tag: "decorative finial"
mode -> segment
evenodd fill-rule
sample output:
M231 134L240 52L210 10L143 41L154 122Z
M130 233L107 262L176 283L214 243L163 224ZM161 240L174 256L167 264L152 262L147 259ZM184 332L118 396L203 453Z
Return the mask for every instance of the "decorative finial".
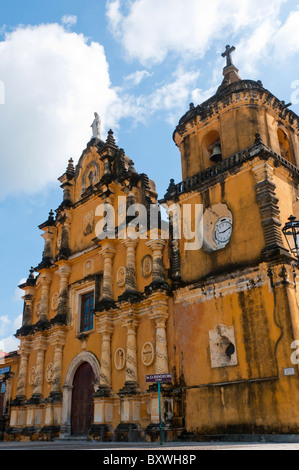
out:
M73 160L71 157L68 161L68 165L66 171L67 174L70 175L74 175L75 171L75 169L73 164Z
M114 132L110 129L108 132L108 134L106 142L109 146L110 145L115 146L116 144L113 133Z
M237 49L233 46L227 45L226 48L225 52L221 54L224 59L226 56L227 63L226 65L227 67L234 66L231 56L232 52L233 52Z
M50 222L54 221L54 213L52 209L51 209L49 213L48 221L52 221Z
M29 274L30 272L28 279L34 279L34 274L33 276L34 270L34 269L32 266L30 270L29 271Z

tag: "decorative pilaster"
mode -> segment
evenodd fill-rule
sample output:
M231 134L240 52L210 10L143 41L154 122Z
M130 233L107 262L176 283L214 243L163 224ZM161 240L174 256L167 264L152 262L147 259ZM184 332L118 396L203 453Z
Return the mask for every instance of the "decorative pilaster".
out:
M16 398L17 401L21 401L25 400L26 396L27 373L28 371L28 361L30 354L31 349L30 342L27 340L22 340L20 348L20 366L17 385Z
M45 232L41 235L44 239L44 248L41 262L38 266L39 270L46 268L50 268L53 263L53 241L56 232L54 216L54 212L51 210L49 214L48 220L38 227Z
M42 397L43 392L44 366L45 353L47 349L47 341L43 338L36 338L35 343L34 341L33 347L37 352L37 356L35 370L35 374L33 388L32 401L39 401Z
M126 273L125 286L125 290L124 295L120 296L119 300L125 299L129 296L135 295L137 294L136 271L136 256L135 251L138 244L138 240L127 239L120 242L125 245L126 249Z
M111 340L114 329L112 319L109 315L103 315L100 321L98 332L102 335L101 358L101 363L100 384L99 388L96 394L98 396L109 395L111 387L111 374L112 370L111 357Z
M61 242L59 252L56 258L57 262L59 260L67 260L71 253L69 243L72 218L71 214L69 210L65 210L63 214L63 215L60 216L59 221L62 225Z
M137 361L137 331L138 321L133 319L129 319L126 324L127 330L127 342L126 365L126 383L137 385L138 384Z
M126 240L123 242L126 247L127 252L126 255L126 275L125 290L128 292L133 292L137 291L136 278L136 265L135 252L138 242L135 240Z
M287 251L284 246L282 238L282 234L280 216L280 211L278 205L278 199L276 196L276 186L273 180L273 168L268 162L258 160L252 167L256 181L256 199L258 203L261 216L265 242L265 247L262 254L269 254L274 253L287 255Z
M62 370L63 350L65 343L65 337L66 335L64 331L56 331L51 339L51 343L55 345L54 357L53 372L51 384L51 388L50 397L56 401L62 399L62 393L61 376Z
M169 315L168 310L168 300L161 296L155 296L152 301L152 310L151 319L155 320L156 332L156 353L155 370L156 374L165 374L169 372L168 357L167 344L166 323L168 319Z
M102 299L99 303L97 296L95 303L95 312L100 312L104 310L108 310L115 306L113 296L113 259L116 252L110 240L105 240L102 244L102 248L99 253L103 258L104 262L102 283Z
M163 260L163 251L167 241L160 239L150 240L150 241L145 244L150 247L153 253L153 263L152 282L151 287L160 287L164 285L167 287L168 285L166 284L164 271Z
M30 327L32 324L32 318L33 304L34 296L30 294L27 294L23 297L24 301L24 308L22 324L22 328Z
M67 320L68 295L68 286L69 278L71 273L71 269L69 265L65 262L61 264L60 263L58 272L60 277L59 296L58 304L57 313L56 317L52 321L53 323L66 324Z
M48 323L49 303L49 295L52 279L52 275L53 274L48 271L44 270L41 274L40 277L41 281L41 303L40 312L39 323Z
M138 388L138 379L137 356L137 328L139 323L135 315L131 309L131 306L127 305L127 310L124 314L124 322L123 326L127 329L126 359L125 376L125 385L123 389L118 393L122 394L131 394L135 392Z

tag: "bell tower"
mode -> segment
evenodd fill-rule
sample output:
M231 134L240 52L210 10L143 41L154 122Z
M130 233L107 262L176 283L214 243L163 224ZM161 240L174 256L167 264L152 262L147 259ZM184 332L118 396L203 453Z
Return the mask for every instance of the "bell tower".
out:
M299 173L299 117L285 104L264 87L261 81L243 80L239 75L239 71L233 63L232 56L235 48L227 45L222 57L226 59L226 64L223 70L223 79L214 96L196 107L192 102L188 111L180 120L173 134L173 140L180 150L183 182L177 184L172 180L162 202L169 206L175 202L179 204L182 210L186 204L193 206L199 204L203 206L203 220L195 220L195 229L201 223L203 232L201 249L186 250L186 237L184 233L180 242L181 275L184 280L194 281L216 272L232 270L237 266L243 266L254 263L271 256L290 256L281 231L282 226L293 212L293 208L298 192L297 185Z
M241 79L232 59L233 47L227 46L222 56L226 59L222 81L214 96L198 106L191 105L187 113L181 118L173 136L181 154L183 180L176 184L172 179L162 202L168 210L172 235L170 245L174 319L176 329L174 354L176 373L180 380L184 401L182 406L188 434L217 435L248 433L266 434L298 432L299 415L291 404L299 396L298 371L291 357L294 340L299 340L298 262L292 255L281 231L293 212L298 197L299 167L299 117L282 101L277 98L258 81Z
M192 103L188 112L181 118L177 127L174 132L173 138L181 153L182 165L182 176L184 180L213 165L253 145L256 139L256 134L260 135L262 142L274 152L288 160L292 164L297 165L299 157L298 152L298 117L286 106L284 101L279 100L264 88L261 81L245 80L241 79L231 57L234 47L226 46L226 51L221 55L226 58L226 65L223 70L223 80L215 95L200 105L196 106Z

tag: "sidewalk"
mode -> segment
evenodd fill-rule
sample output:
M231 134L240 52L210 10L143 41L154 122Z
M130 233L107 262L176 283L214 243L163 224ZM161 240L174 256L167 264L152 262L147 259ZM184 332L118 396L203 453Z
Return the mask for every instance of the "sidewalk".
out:
M174 452L181 454L185 452L189 453L193 451L197 452L205 450L299 450L299 442L209 442L200 443L196 442L180 443L165 443L161 445L158 443L126 443L112 442L108 443L94 442L88 442L85 440L70 439L72 440L60 440L48 442L0 442L0 451L5 450L49 450L77 450L92 451L97 450L105 452L115 452L118 454L123 451L127 453L128 451L148 453L149 451L155 454L161 452L165 453L166 451L170 454Z

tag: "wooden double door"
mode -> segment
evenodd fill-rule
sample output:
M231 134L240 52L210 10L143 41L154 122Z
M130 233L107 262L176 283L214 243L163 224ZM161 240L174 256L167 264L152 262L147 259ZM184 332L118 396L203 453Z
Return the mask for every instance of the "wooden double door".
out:
M93 400L92 396L94 392L93 382L95 381L95 376L92 367L88 362L85 362L79 366L75 374L73 382L71 414L71 433L75 436L86 436L93 422L94 410Z

